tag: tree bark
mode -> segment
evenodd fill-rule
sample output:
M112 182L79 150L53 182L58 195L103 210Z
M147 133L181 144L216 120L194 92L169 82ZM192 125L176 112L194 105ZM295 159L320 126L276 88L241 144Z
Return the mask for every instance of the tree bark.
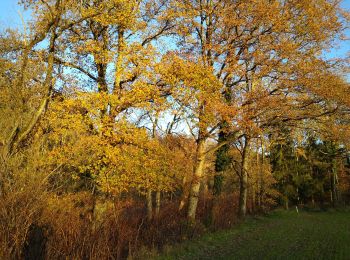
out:
M289 210L289 200L286 196L284 203L285 201L285 210Z
M52 24L47 30L51 30L51 35L49 44L48 57L48 61L44 83L44 89L47 91L39 107L35 113L33 117L25 129L22 130L18 128L18 126L15 127L14 134L10 138L7 145L7 150L8 154L12 154L28 137L36 125L39 120L46 109L48 105L52 93L53 85L52 81L53 79L54 55L55 51L55 41L58 36L56 32L60 18L58 15L54 20ZM39 40L37 39L45 39L40 33L39 37L35 37L33 41L26 48L24 52L24 59L22 67L23 70L20 79L20 84L25 85L25 71L28 61L28 55L31 50ZM58 10L60 4L60 0L57 0L56 5L56 9ZM46 32L49 33L49 31Z
M161 199L161 192L158 190L157 189L156 196L156 203L155 214L158 219L159 216L160 209Z
M243 218L246 216L247 206L248 185L248 175L249 157L250 141L248 137L246 137L245 144L244 149L243 147L242 162L242 171L240 177L240 185L239 206L239 216Z
M123 28L119 28L118 31L118 54L115 66L116 66L115 71L115 79L113 92L114 94L118 93L119 95L120 98L121 96L121 90L122 92L121 85L121 77L123 72L122 65L123 65L124 51L125 44L124 39L124 30Z
M147 192L147 196L146 194L147 200L147 217L148 221L151 221L153 216L153 210L152 195L152 191L149 189Z
M264 178L263 180L264 172L264 167L265 153L265 149L263 140L263 136L261 139L261 157L259 174L258 197L258 206L259 210L262 210L263 197L264 193ZM259 156L257 156L258 164L259 162Z
M188 198L189 194L189 190L190 188L188 186L188 182L189 182L187 177L186 174L183 178L182 184L183 188L183 189L180 202L178 210L181 211L184 207Z
M197 158L195 169L193 176L190 192L189 203L188 209L187 216L190 221L195 221L197 207L198 203L200 187L201 179L202 178L204 173L205 155L205 143L204 141L200 139L197 146L196 156Z
M250 187L251 193L251 213L257 212L256 211L256 192L255 185L251 185L251 189Z
M332 168L330 176L331 178L331 200L333 207L337 206L338 198L337 190L337 186L336 179L337 179L336 172L336 167L334 162L332 162Z

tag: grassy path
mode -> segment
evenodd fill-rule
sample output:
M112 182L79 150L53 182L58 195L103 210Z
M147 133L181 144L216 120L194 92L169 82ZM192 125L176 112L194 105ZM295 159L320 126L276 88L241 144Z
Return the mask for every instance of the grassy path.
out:
M256 219L249 219L243 224L228 231L224 231L206 235L195 241L188 241L170 249L157 259L350 259L350 211L318 212L320 213L300 212L302 213L278 211L267 217L263 217Z

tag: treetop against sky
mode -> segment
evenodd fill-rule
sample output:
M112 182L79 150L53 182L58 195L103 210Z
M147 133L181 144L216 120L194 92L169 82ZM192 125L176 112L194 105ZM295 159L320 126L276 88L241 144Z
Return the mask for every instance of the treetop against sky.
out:
M0 30L3 30L8 27L15 28L22 30L24 26L23 21L30 19L30 12L23 10L23 7L18 4L18 1L14 0L1 0L0 5ZM324 55L328 58L336 58L338 57L343 58L350 55L350 44L349 39L345 41L338 41L335 46L331 46L331 50ZM341 6L345 9L350 10L350 0L342 0ZM350 31L348 28L346 35L350 38Z

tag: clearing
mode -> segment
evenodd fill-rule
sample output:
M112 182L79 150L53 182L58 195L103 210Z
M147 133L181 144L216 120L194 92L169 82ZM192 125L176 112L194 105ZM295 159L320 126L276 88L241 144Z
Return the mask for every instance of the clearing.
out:
M186 242L167 249L156 259L350 259L350 210L332 210L325 212L309 212L303 211L298 214L294 211L276 211L265 217L249 218L244 223L229 230L208 234L196 240Z

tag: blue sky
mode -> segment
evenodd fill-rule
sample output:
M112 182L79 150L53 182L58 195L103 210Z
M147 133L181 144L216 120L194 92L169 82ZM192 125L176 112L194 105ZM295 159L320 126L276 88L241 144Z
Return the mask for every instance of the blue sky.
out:
M20 16L20 12L26 20L29 16L28 12L24 12L22 8L17 4L18 0L0 0L0 30L9 27L15 28L16 27L21 29L23 26ZM340 46L334 46L334 48L328 53L325 55L329 58L336 57L346 57L350 52L350 41L344 41L337 44ZM342 0L342 7L350 11L350 0ZM350 29L347 32L348 37L350 38Z
M13 27L22 28L22 22L19 14L20 12L24 14L25 17L26 15L21 7L17 4L18 0L0 0L0 27L1 29L9 27Z

